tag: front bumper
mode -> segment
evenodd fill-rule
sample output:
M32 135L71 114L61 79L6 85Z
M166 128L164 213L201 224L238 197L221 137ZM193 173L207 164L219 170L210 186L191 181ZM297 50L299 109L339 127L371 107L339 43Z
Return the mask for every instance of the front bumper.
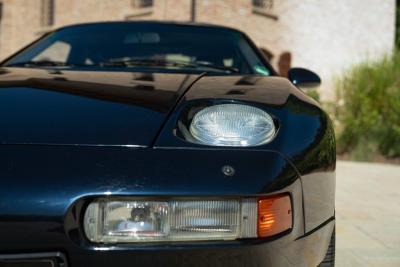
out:
M333 217L307 234L304 234L304 225L302 197L302 190L300 180L296 180L293 184L274 193L289 192L293 200L293 228L289 231L268 239L258 240L217 241L213 242L161 243L113 245L93 245L84 239L77 224L79 220L71 210L65 218L66 230L69 242L63 242L58 245L54 242L58 241L54 239L48 245L45 238L42 244L30 244L30 240L40 240L36 237L28 237L26 244L1 244L5 246L19 248L13 252L32 253L34 251L49 252L60 252L62 257L59 266L85 267L90 266L102 267L111 266L115 267L130 266L144 266L148 267L155 266L227 266L232 267L255 266L259 267L266 266L317 266L322 260L327 250L335 222ZM21 254L17 253L16 257L20 257ZM22 265L26 267L32 267L29 265ZM32 246L37 248L32 251Z
M68 265L65 255L59 252L51 252L49 253L38 253L16 254L0 254L0 266L5 267L18 267L22 266L23 267L67 267Z
M111 250L72 251L67 255L60 253L18 254L0 257L0 264L16 259L19 262L26 262L21 266L30 267L43 267L52 266L56 267L79 266L115 267L124 266L173 266L177 267L182 266L228 266L232 267L255 266L259 267L266 266L317 266L322 260L327 249L334 226L335 220L331 219L318 228L310 234L301 237L291 242L286 243L284 238L266 242L255 241L204 244L193 247L168 248L170 247L156 248L157 247L143 249ZM50 260L54 262L54 265L47 264ZM38 265L39 258L42 265Z
M302 184L293 167L281 154L269 151L248 151L238 150L226 151L147 149L84 148L5 146L0 156L0 175L3 185L0 189L0 255L16 255L38 253L60 253L65 256L68 266L76 267L131 266L316 266L323 258L328 246L334 223L333 219L306 233ZM291 194L293 206L293 227L291 231L272 238L261 240L242 240L226 242L205 242L121 245L117 246L93 245L85 239L82 229L81 217L84 204L76 206L86 198L102 196L195 196L243 197L276 194L285 192ZM237 173L233 177L224 176L220 169L226 165L234 166Z
M273 241L265 242L254 241L248 242L236 242L225 244L211 244L204 247L188 248L170 248L137 251L92 251L81 257L76 262L71 259L71 266L125 266L130 263L136 266L226 266L234 267L253 266L277 266L281 267L288 266L317 266L322 260L327 249L334 225L334 220L331 221L312 233L291 242L285 242L286 238L278 239Z

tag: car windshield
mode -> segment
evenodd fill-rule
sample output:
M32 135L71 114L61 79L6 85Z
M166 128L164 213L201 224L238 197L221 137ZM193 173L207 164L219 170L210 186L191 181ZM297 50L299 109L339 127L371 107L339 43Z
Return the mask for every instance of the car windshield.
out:
M30 67L97 68L128 68L164 72L205 72L221 74L252 74L271 75L271 71L252 47L243 34L237 31L220 27L197 26L173 24L151 23L105 23L81 25L69 27L53 32L6 61L2 66Z

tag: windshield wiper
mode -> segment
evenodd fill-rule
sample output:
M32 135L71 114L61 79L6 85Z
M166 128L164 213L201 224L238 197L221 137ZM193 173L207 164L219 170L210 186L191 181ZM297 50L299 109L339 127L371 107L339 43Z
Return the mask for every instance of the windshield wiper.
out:
M163 66L169 67L188 68L207 68L219 71L234 73L239 73L239 70L236 68L224 66L216 65L212 63L206 62L195 62L175 61L156 59L141 59L129 58L127 59L122 59L112 60L105 62L100 63L99 65L104 67L111 66L123 67L148 66L152 66L156 67Z
M203 69L211 69L215 71L234 73L239 73L239 70L236 68L216 65L212 63L208 62L195 62L175 61L155 59L144 59L128 58L119 59L111 60L106 62L102 62L94 64L81 64L68 62L54 61L48 60L32 61L28 61L11 63L4 65L7 67L138 67L142 66L159 67L161 66L166 67L189 68L196 69L202 68Z
M5 67L32 67L30 66L37 67L65 67L84 66L92 66L94 65L82 64L78 64L66 62L56 61L46 60L43 60L39 61L30 61L18 62L7 64L6 63Z

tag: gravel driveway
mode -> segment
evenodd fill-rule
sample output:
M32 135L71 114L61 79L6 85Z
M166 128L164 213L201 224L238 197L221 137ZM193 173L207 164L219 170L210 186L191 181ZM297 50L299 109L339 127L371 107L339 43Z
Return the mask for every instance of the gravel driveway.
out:
M379 164L347 162L341 162L337 164L336 212L337 224L337 251L336 266L341 267L352 266L361 266L366 267L375 266L383 267L392 266L400 267L400 166Z

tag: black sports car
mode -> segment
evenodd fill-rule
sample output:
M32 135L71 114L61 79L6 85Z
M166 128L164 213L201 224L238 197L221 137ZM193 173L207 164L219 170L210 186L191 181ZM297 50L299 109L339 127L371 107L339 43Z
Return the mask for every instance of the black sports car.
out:
M151 22L110 22L68 26L49 33L1 63L0 78L0 267L91 266L334 266L335 192L335 141L331 121L321 107L298 88L320 84L320 79L313 72L299 68L290 69L289 79L279 77L260 52L244 33L230 28L206 25Z

